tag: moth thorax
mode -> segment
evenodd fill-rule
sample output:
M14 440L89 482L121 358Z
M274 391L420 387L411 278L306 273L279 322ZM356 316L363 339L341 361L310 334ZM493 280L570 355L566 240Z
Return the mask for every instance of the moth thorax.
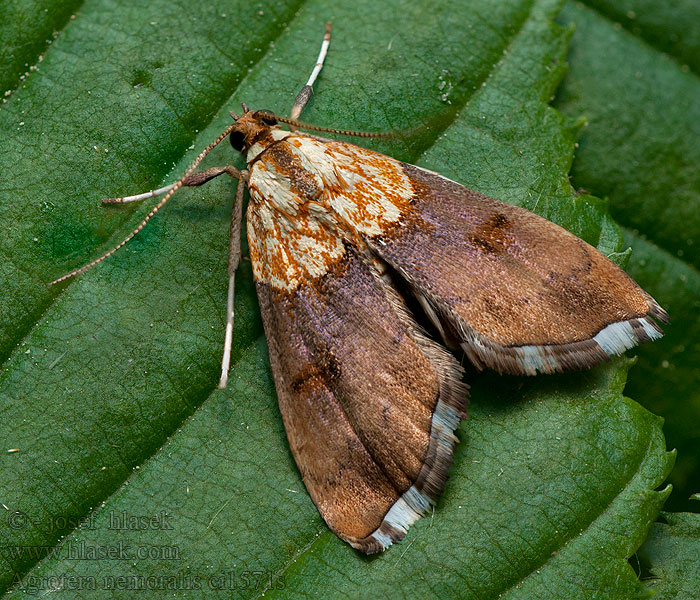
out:
M267 148L272 144L288 137L293 133L284 130L265 127L264 130L257 134L254 142L248 149L246 153L246 161L249 163L255 159Z

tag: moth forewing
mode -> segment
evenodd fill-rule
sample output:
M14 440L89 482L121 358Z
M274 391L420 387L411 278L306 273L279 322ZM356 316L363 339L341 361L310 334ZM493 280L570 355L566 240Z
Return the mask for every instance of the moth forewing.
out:
M666 312L624 272L596 249L559 226L524 209L499 202L429 171L404 163L403 168L415 190L410 212L390 234L366 241L376 253L404 277L412 290L427 303L452 330L459 332L463 349L477 368L487 367L513 374L551 373L592 366L641 342L660 337L663 333L652 317L667 321Z

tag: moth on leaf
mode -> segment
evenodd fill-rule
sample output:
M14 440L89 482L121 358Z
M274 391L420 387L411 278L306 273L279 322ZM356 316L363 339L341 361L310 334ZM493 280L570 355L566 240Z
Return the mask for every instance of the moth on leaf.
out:
M246 216L250 255L278 399L291 449L310 495L330 528L341 538L366 554L380 551L404 537L409 526L429 509L445 485L457 438L454 433L466 413L468 390L459 361L445 347L461 348L474 366L512 374L552 373L590 367L641 342L663 336L654 319L667 323L667 313L634 281L596 249L560 227L524 209L499 202L435 173L352 144L304 133L300 129L373 137L383 134L339 131L298 122L331 41L329 24L313 74L296 99L289 119L247 108L191 165L177 183L145 194L106 200L117 204L165 195L139 226L121 244L89 264L53 282L82 273L107 258L139 232L181 186L198 186L224 173L238 179L230 233L227 321L220 387L226 387L233 331L235 275L240 257L240 233L244 187L250 195ZM194 172L205 156L226 137L248 162L246 171L227 166ZM416 309L434 325L439 339L434 339L418 324Z

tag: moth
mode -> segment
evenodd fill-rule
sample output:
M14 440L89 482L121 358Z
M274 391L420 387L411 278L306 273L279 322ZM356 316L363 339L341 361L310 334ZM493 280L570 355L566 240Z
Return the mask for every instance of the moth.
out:
M302 124L299 120L331 43L329 23L313 73L295 101L290 119L247 108L204 150L175 184L144 194L104 200L119 203L164 196L144 220L122 243L96 260L53 282L63 281L100 263L136 235L181 186L199 186L224 173L238 180L230 231L227 315L220 387L226 387L233 335L235 276L240 257L240 234L244 188L250 190L246 216L250 256L279 404L291 449L308 492L328 525L338 536L362 552L375 554L404 537L410 525L431 507L445 485L457 440L454 432L466 414L468 390L460 363L447 348L460 348L477 369L490 368L502 373L531 375L591 367L640 343L664 335L656 321L667 322L667 313L625 273L594 248L562 228L526 210L497 201L435 173L352 144L302 132L306 130L372 137L379 134L342 131ZM229 165L195 172L204 157L226 137L248 162L245 171ZM420 318L434 326L433 338L419 323Z

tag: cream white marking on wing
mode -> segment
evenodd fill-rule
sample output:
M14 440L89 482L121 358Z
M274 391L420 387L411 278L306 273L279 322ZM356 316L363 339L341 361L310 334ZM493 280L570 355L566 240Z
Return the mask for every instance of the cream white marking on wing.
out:
M290 139L289 148L306 170L313 174L317 184L323 191L324 198L329 204L330 209L337 213L342 220L351 224L358 233L372 236L382 233L382 222L395 223L401 216L400 203L404 203L414 196L414 190L400 163L391 158L340 142L324 142L308 136L299 135L294 138L298 148ZM368 219L364 213L376 218Z
M603 329L593 338L603 349L607 354L620 354L626 350L638 344L638 340L631 325L628 321L624 321L611 324ZM659 339L662 335L656 328L651 325L647 318L640 318L639 322L651 340Z
M312 199L293 188L290 175L284 166L273 160L268 160L260 148L252 147L248 155L259 157L250 169L249 186L252 201L258 208L256 219L251 219L252 238L265 237L255 240L262 261L275 261L284 269L283 273L271 265L254 265L256 279L263 280L283 289L294 289L307 277L317 277L326 273L331 265L344 254L343 239L348 232L371 236L383 233L385 225L400 220L402 207L415 193L399 161L348 144L325 142L303 134L272 130L274 139L286 139L282 146L311 176L321 195ZM255 231L256 222L263 231Z

